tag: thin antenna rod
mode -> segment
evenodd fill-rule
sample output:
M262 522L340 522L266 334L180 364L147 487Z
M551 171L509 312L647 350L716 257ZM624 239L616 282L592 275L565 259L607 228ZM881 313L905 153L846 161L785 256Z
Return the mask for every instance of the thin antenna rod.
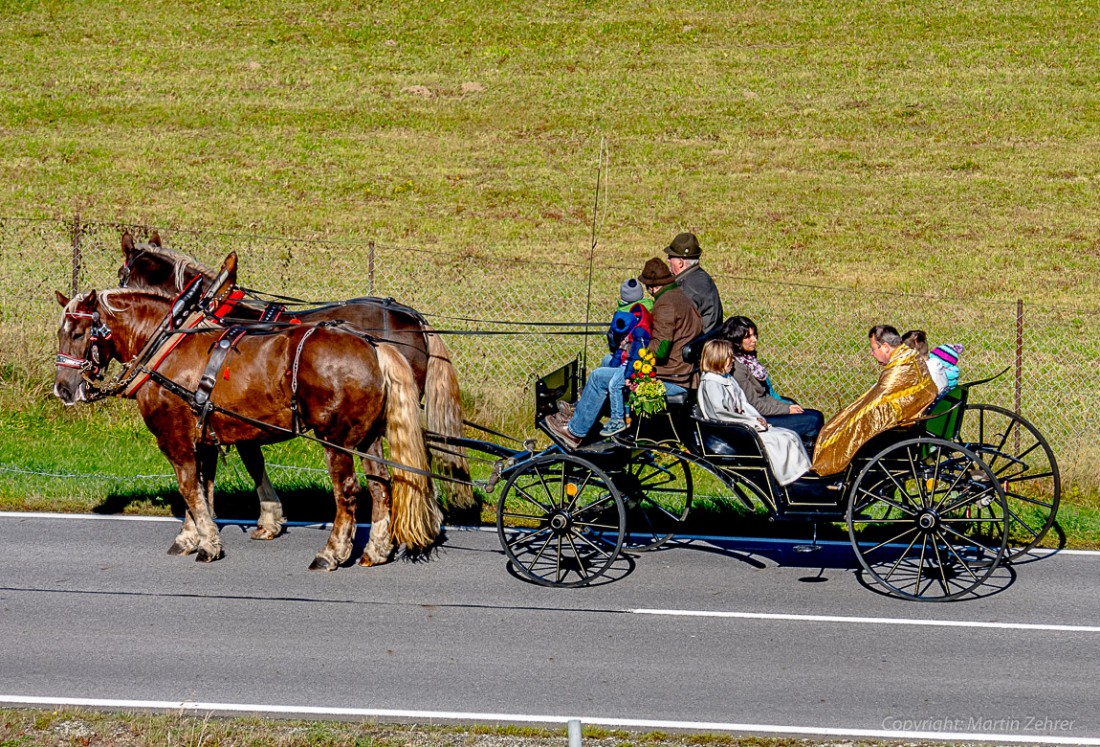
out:
M600 193L602 178L602 173L606 150L606 140L601 137L594 202L588 272L586 308L586 315L585 319L586 329L590 321L594 258L598 241L597 236L597 224L599 211ZM584 346L582 358L582 368L587 376L587 362L588 337L587 333L584 337Z

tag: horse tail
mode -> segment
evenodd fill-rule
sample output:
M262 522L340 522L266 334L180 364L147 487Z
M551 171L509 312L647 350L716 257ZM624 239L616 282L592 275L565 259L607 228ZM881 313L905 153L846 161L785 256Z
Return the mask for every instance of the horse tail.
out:
M380 344L375 348L385 384L386 402L385 408L386 434L392 460L427 473L428 469L427 451L420 420L418 388L414 374L406 359L392 345ZM409 552L426 551L434 544L442 524L442 513L430 489L427 476L394 467L391 471L391 535L396 544L404 544Z
M425 410L429 430L444 436L456 438L463 436L463 415L460 391L457 376L448 351L439 334L433 331L428 325L423 325L428 344L428 361L425 380ZM450 508L462 510L473 508L476 504L471 486L469 485L470 475L465 449L446 444L443 451L433 451L433 461L440 475L465 482L439 482L447 486L445 490Z

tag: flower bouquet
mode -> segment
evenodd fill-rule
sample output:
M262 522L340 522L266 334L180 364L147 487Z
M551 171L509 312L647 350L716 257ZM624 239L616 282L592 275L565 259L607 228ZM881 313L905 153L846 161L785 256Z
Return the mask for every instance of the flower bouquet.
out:
M633 369L626 384L630 391L628 400L631 410L642 417L650 416L666 410L665 389L665 383L656 378L656 359L652 352L645 348L641 348L638 354L640 358L633 363Z

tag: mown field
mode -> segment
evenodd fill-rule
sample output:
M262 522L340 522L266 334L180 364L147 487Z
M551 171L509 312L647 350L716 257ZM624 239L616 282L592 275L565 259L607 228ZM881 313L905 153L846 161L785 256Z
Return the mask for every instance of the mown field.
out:
M88 220L353 242L377 241L423 285L428 308L462 309L518 281L515 315L554 307L556 276L583 273L595 235L598 266L616 268L597 290L605 295L622 268L638 267L680 230L694 230L732 308L761 317L774 367L797 384L831 366L873 377L857 335L874 321L945 315L937 332L981 339L987 307L1010 319L1016 298L1045 311L1029 398L1051 389L1038 414L1046 421L1070 406L1092 413L1100 321L1100 173L1095 155L1100 144L1100 5L1068 2L691 2L670 7L647 2L439 3L43 2L0 0L0 221L12 216ZM45 265L68 257L27 258L11 241L0 243L0 272L16 290L0 298L0 461L36 471L134 476L124 483L7 474L0 483L4 507L164 509L167 467L127 404L64 411L49 396L50 307ZM1087 434L1095 420L1079 420L1075 436L1060 443L1059 458L1075 469L1069 517L1087 534L1097 522L1100 452ZM975 372L994 372L1012 355L1010 322L985 349L972 347ZM472 410L482 420L500 412L488 374L470 364ZM285 281L304 288L334 268L322 257L280 264ZM801 390L831 413L857 386ZM315 452L291 449L272 458L293 468L321 465ZM323 487L325 478L286 470L286 489ZM826 333L847 339L842 355L813 355ZM536 370L553 361L525 354L515 365ZM86 282L110 286L115 278L106 270ZM583 296L583 276L571 286L570 303ZM599 220L592 224L599 164ZM33 326L34 339L8 333ZM994 400L1009 405L1011 386Z

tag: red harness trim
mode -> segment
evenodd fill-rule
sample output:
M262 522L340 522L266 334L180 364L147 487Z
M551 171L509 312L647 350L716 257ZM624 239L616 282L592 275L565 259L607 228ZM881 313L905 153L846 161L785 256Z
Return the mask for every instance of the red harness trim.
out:
M232 291L212 314L213 317L219 320L223 319L240 301L244 296L244 290L237 289Z

